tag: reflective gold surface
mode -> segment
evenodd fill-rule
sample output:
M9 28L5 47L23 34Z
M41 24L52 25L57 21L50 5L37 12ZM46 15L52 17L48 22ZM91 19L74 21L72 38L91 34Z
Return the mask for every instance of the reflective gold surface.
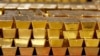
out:
M6 47L5 48L13 46L12 45L13 39L2 39L2 47Z
M63 31L64 40L65 39L76 39L78 34L78 31Z
M65 40L61 39L49 39L50 48L51 47L62 47L63 45L63 41Z
M70 1L68 0L62 0L63 3L68 3Z
M96 30L97 39L98 38L100 38L100 30Z
M2 15L3 11L1 9L0 11L0 15Z
M0 48L2 46L3 42L3 38L0 38Z
M46 30L45 29L41 29L37 28L38 29L33 29L33 37L36 39L40 39L38 38L42 39L40 38L45 38L46 34Z
M53 0L53 2L61 2L61 0Z
M31 35L31 30L27 29L18 29L19 34L19 38L22 39L30 39Z
M52 0L45 0L45 2L52 2Z
M84 38L87 39L90 38L88 39L93 38L94 32L93 30L81 30L79 31L80 35L80 38Z
M47 41L44 39L31 39L32 47L45 47L45 42Z
M87 2L87 0L80 0L81 3L83 3Z
M15 38L16 33L16 29L2 29L3 31L3 38Z
M98 22L98 27L100 31L100 22Z
M18 0L23 3L23 2L27 2L27 0Z
M99 43L99 39L85 39L85 43L86 47L98 47Z
M50 39L55 38L59 39L60 37L60 30L52 29L48 29L48 38Z
M78 2L78 0L71 0L72 3Z
M35 2L35 0L27 0L30 2Z
M38 2L44 2L44 0L35 0Z
M83 43L83 39L69 39L69 43L70 47L82 47Z
M14 39L15 45L17 47L28 47L29 40L27 39Z
M11 0L11 2L18 2L18 0Z

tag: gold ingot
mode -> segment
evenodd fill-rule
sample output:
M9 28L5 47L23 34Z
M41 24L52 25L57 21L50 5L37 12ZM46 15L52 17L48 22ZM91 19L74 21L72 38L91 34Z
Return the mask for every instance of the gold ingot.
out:
M63 25L63 23L59 22L49 22L49 28L52 29L62 29Z
M32 39L31 42L33 47L45 47L45 44L46 40L44 39Z
M11 47L12 45L13 39L2 39L2 47Z
M15 38L16 33L16 29L2 29L3 31L3 38Z
M75 3L79 1L77 0L71 0L71 3Z
M70 47L82 47L83 41L83 39L69 39L69 43Z
M15 45L17 47L28 47L29 39L14 39Z
M53 0L53 2L58 2L58 3L62 1L60 0Z
M18 2L18 0L11 0L11 2Z
M2 46L3 42L3 38L0 38L0 48Z
M83 3L87 2L87 0L80 0L81 3Z
M29 29L30 25L30 22L28 21L16 21L16 28L21 29Z
M2 15L3 11L1 9L0 11L0 15Z
M18 0L23 3L23 2L27 2L27 0Z
M46 30L45 29L41 29L37 28L39 29L33 29L33 35L35 39L40 39L38 38L42 39L45 38L46 34Z
M78 34L78 31L63 31L64 39L76 39Z
M63 41L65 40L61 39L49 39L50 48L51 47L62 47L63 45Z
M27 0L30 2L35 2L35 0Z
M45 0L45 2L52 2L52 0Z
M98 47L99 43L99 39L85 39L85 43L86 47Z
M68 3L70 1L68 0L62 0L63 3Z
M17 47L6 47L8 48L2 47L3 56L16 56Z
M94 32L93 30L81 30L79 31L80 35L80 39L81 38L89 39L90 37L90 39L93 38Z
M18 29L19 34L19 38L22 39L30 39L31 35L31 30L27 29Z
M44 0L37 0L37 2L44 2Z
M32 25L34 29L37 28L41 28L45 29L46 27L46 21L34 21L33 20Z
M48 29L48 38L50 39L55 38L59 39L60 37L60 30L52 29Z
M100 38L100 30L96 30L97 39L98 38Z
M1 22L0 20L0 28L12 28L13 21L6 21L2 20Z

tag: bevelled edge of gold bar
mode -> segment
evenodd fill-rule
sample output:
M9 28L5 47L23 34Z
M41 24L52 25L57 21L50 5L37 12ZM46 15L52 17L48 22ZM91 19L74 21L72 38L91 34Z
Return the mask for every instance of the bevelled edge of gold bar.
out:
M63 43L64 39L49 39L50 48L51 47L62 47L63 45Z
M69 43L70 47L82 47L83 43L83 39L69 39Z
M78 35L78 31L63 31L64 40L65 39L76 39Z
M33 37L36 39L45 39L46 35L46 29L36 28L34 29L33 30Z
M52 47L52 51L54 56L65 56L67 51L66 52L67 48L68 47Z
M11 38L15 38L16 33L16 29L2 29L3 33L3 38L9 38L7 39Z
M85 43L86 47L98 47L99 45L99 39L85 39Z
M87 56L98 56L99 50L99 48L97 47L85 47L84 49Z
M80 37L81 38L88 39L92 39L94 34L94 30L81 30L79 31Z
M16 55L17 47L6 47L8 48L2 47L2 51L4 56L15 56Z
M19 37L21 39L30 39L31 37L31 32L33 32L29 29L18 29Z
M2 39L2 47L9 48L7 47L12 47L13 39Z
M40 21L42 20L38 21L34 20L36 21L32 21L32 25L34 29L36 28L40 28L45 29L46 27L47 21L46 20Z
M45 47L46 39L31 39L32 47Z
M28 55L29 56L33 55L34 49L33 47L29 47L25 48L21 47L19 48L20 52L20 55L24 56Z
M100 39L100 30L96 30L96 34L98 39Z
M14 39L15 45L17 47L28 47L29 39Z

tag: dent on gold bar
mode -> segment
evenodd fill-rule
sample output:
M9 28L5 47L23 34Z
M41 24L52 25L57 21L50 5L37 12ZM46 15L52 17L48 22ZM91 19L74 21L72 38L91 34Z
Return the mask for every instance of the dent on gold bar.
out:
M29 39L14 39L15 45L17 47L28 47Z
M86 47L98 47L99 43L99 39L85 39L85 43Z
M21 39L30 39L31 35L31 30L29 29L18 29L19 37Z
M44 39L31 39L32 47L45 47L45 42L47 41Z
M15 38L16 33L16 29L2 29L3 33L3 38Z
M2 39L2 47L7 47L5 48L9 47L13 47L12 46L13 39Z
M40 39L38 38L42 39L45 39L46 34L46 30L45 29L41 29L37 28L38 29L33 29L33 37L36 39Z
M63 31L64 39L76 39L78 34L78 31Z
M69 43L70 47L82 47L83 43L83 39L69 39Z
M79 32L80 34L80 38L88 39L93 38L94 32L94 30L80 30Z
M54 29L48 29L48 38L50 39L55 38L59 39L60 37L60 30Z
M63 45L63 41L65 40L61 39L49 39L50 48L51 47L62 47Z

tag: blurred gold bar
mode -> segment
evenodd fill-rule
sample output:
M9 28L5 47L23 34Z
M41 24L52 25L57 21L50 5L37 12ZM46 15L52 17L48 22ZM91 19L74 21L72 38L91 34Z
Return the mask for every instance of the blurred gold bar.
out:
M82 47L83 43L83 39L69 39L69 43L70 47Z
M70 1L68 0L62 0L63 3L68 3Z
M16 28L21 29L29 29L30 25L30 22L28 21L16 21Z
M44 0L35 0L38 2L44 2Z
M6 47L8 48L2 47L3 56L16 56L16 54L17 48L15 47Z
M38 56L49 56L50 51L50 47L36 47L36 52Z
M4 48L8 47L11 47L12 45L13 39L2 39L2 47L6 47Z
M35 0L28 0L28 2L35 2Z
M0 23L0 28L12 28L13 21L9 21L1 20Z
M15 38L16 33L16 29L2 29L3 31L3 38Z
M15 45L17 47L28 47L29 39L14 39Z
M3 13L2 9L1 11L0 9L0 15L4 14Z
M18 0L11 0L11 2L18 2Z
M99 50L99 48L97 47L86 47L84 48L86 56L98 56Z
M78 0L82 3L86 3L88 1L86 0Z
M34 48L29 47L27 48L20 47L19 49L20 51L20 55L23 56L27 56L25 55L29 56L32 56L34 51Z
M54 56L65 56L66 54L67 47L53 47L52 50Z
M60 30L52 29L48 29L48 38L50 39L55 38L59 39L60 37Z
M69 2L73 3L77 3L79 1L77 0L72 0Z
M52 2L52 0L45 0L45 2Z
M96 30L96 35L99 40L100 38L100 30Z
M37 28L38 29L33 29L33 37L36 39L40 39L38 38L42 39L45 39L46 34L46 30L45 29L41 29Z
M31 35L31 30L29 29L18 29L19 34L19 38L22 39L30 39Z
M100 31L100 23L99 18L97 23L98 27Z
M64 40L65 39L76 39L78 34L78 31L63 31Z
M69 55L72 56L81 56L82 55L83 47L68 47Z
M57 3L58 1L58 3L62 1L60 0L54 0L52 1Z
M85 43L86 47L98 47L99 45L99 39L85 39Z
M80 35L80 38L88 39L92 39L94 34L94 31L92 30L81 30L79 31Z
M19 0L19 2L24 3L22 2L27 2L27 0Z
M44 39L31 39L32 47L45 47L45 42L47 41Z
M49 23L49 28L52 29L62 29L63 25L63 23L59 22L49 22L48 25Z
M33 20L32 25L34 29L37 28L41 28L45 29L46 27L46 21L34 21Z
M50 48L51 47L62 47L63 45L63 41L65 40L61 39L49 39Z
M0 48L2 46L3 42L3 38L0 38Z

